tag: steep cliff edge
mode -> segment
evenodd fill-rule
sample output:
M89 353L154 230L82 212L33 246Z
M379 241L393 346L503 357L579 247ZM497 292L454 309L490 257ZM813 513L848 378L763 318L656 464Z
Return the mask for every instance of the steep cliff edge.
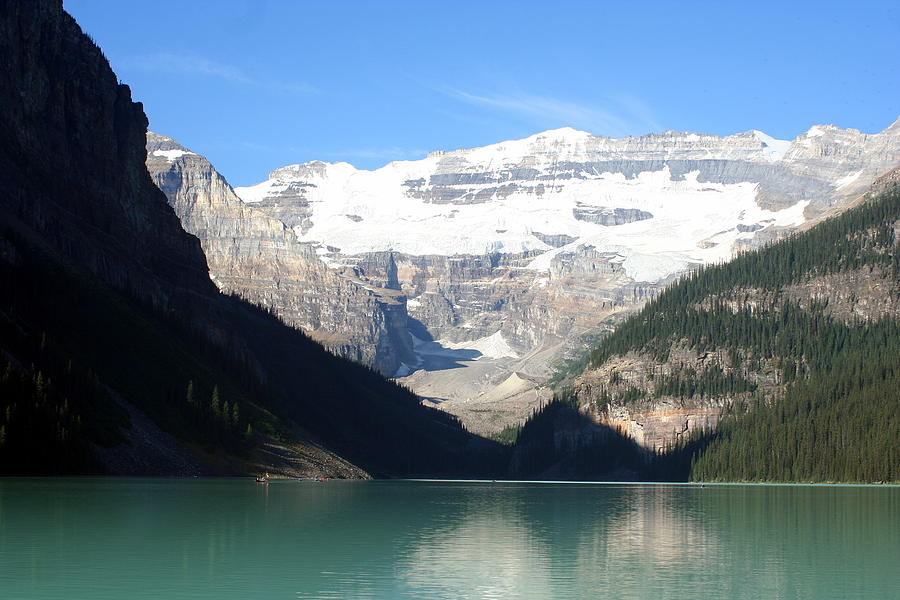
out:
M385 374L393 375L403 361L412 362L412 345L406 322L405 300L399 290L374 288L329 268L319 257L314 246L298 242L295 233L282 222L240 201L226 181L205 158L188 150L170 138L147 132L147 167L155 183L166 195L185 229L200 240L214 282L222 292L238 295L252 303L272 309L288 324L302 330L336 354L367 364Z
M267 312L215 290L198 238L188 235L145 168L147 117L110 69L101 52L55 0L16 2L0 1L0 110L0 292L0 470L9 473L35 472L238 473L273 466L288 474L363 476L363 469L376 474L439 474L467 468L471 446L486 449L447 415L420 405L415 396L364 367L337 357Z
M128 86L120 85L100 50L56 2L23 3L10 0L1 4L0 43L4 59L0 72L3 93L0 135L4 141L0 148L0 201L5 223L17 223L28 228L71 261L84 266L115 287L146 300L165 310L178 310L186 305L194 294L213 295L201 249L195 238L185 235L177 219L151 184L143 164L142 147L147 121L140 104L132 102Z

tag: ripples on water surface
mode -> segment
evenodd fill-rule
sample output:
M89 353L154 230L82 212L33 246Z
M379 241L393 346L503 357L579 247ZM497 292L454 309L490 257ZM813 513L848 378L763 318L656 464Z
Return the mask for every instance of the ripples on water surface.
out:
M423 482L312 482L276 481L266 486L235 479L0 479L0 598L54 599L231 598L303 599L314 598L445 598L450 599L683 598L900 598L900 487L627 485Z

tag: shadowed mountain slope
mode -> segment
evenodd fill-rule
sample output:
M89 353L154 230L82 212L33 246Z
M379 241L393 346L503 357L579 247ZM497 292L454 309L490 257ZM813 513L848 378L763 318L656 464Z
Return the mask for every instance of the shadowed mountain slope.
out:
M145 169L146 117L126 86L119 83L100 50L55 0L5 1L0 2L0 168L0 398L0 468L4 472L237 473L273 466L291 474L364 476L362 469L379 475L455 473L467 466L472 446L490 451L490 445L471 436L446 414L421 406L414 395L365 367L339 358L263 310L215 290L198 240L186 232Z
M708 480L881 482L900 480L900 239L900 193L894 171L877 180L873 196L845 213L758 251L750 252L726 264L703 268L668 288L594 347L582 369L571 375L571 403L594 424L614 429L636 442L646 458L641 477ZM568 446L583 454L598 443L590 435L573 436L570 430L554 427L546 411L535 416L522 431L551 428L553 444L545 452L559 452L560 436L569 436Z

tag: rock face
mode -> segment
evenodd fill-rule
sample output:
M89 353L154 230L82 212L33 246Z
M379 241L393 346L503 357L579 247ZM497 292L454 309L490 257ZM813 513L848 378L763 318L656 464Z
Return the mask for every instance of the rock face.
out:
M717 424L723 407L731 398L686 398L654 394L654 380L675 375L689 369L702 375L712 365L729 364L727 353L723 351L697 353L685 348L675 348L668 363L659 363L647 354L634 352L615 357L596 369L587 370L575 379L573 387L580 399L584 399L585 412L597 422L615 429L632 439L640 446L651 452L662 452L695 429L712 428ZM773 366L765 375L748 375L760 389L773 389L776 385ZM635 401L623 401L629 391L638 390L648 396ZM613 395L608 401L606 395Z
M682 273L703 264L727 260L739 252L783 236L810 221L842 209L884 171L900 163L900 124L875 135L817 125L793 141L776 140L756 130L726 137L675 132L620 139L603 138L566 128L476 149L432 153L424 160L392 163L376 171L360 171L345 163L312 162L278 168L263 183L234 190L247 206L292 230L306 257L314 253L331 270L374 290L393 290L400 311L406 310L412 355L402 340L404 316L393 319L394 343L383 347L398 354L393 362L377 356L370 364L399 367L394 374L424 397L459 415L476 432L494 431L519 418L550 393L537 387L560 357L573 349L584 334L642 303ZM300 316L291 321L307 327L341 331L343 323L304 325ZM233 289L242 295L263 294L250 285L244 290L236 278ZM278 314L291 315L291 304L270 304Z
M108 283L165 310L183 309L197 294L216 293L208 279L204 257L196 239L184 233L176 217L148 179L141 151L147 123L141 104L132 102L129 87L120 84L100 51L56 1L39 1L31 3L0 2L0 43L4 59L0 68L0 85L3 89L0 133L0 206L6 224L26 226L68 260L87 268ZM67 173L81 173L76 183L68 178Z
M573 386L587 413L597 422L615 428L649 451L662 451L696 429L713 428L718 421L724 406L736 399L745 401L751 394L741 393L723 397L678 397L654 394L654 381L690 370L701 377L710 370L724 364L727 371L744 377L760 392L770 397L783 393L785 385L777 359L761 360L758 372L746 369L746 356L731 354L722 349L699 353L683 347L674 347L668 362L659 362L647 353L630 352L624 356L614 356L596 368L587 370L574 379ZM756 289L735 290L732 295L734 310L746 301L760 307L770 304L777 298L794 303L807 311L814 304L825 306L824 314L850 326L859 323L900 317L900 302L897 284L883 269L864 268L812 277L803 282L784 287L778 293ZM636 401L621 402L634 389L644 393L645 397ZM600 398L610 395L620 400L608 402Z
M56 0L0 0L0 289L0 356L25 382L34 378L37 396L5 384L0 395L0 429L5 432L0 464L17 472L58 472L56 457L73 447L84 452L65 467L93 472L95 458L114 473L189 473L199 460L210 473L253 473L260 467L287 474L363 476L364 470L387 475L437 474L481 471L494 445L466 433L450 415L422 406L417 397L367 368L332 355L302 333L244 301L220 293L212 283L201 243L185 229L146 169L146 117L140 104L131 101L129 87L120 84L100 50ZM291 244L293 233L268 216L256 218L210 170L187 168L171 176L190 178L183 200L192 227L228 231L236 220L248 229L232 245L209 243L206 249L217 263L233 266L252 265L269 285L296 285L305 261L316 267L320 264ZM181 147L161 145L162 158L190 157ZM328 289L328 302L341 299L343 278ZM322 309L345 316L333 302ZM90 445L117 450L92 454ZM40 411L22 412L26 401ZM60 446L53 441L75 440L75 445ZM58 408L44 397L59 399Z
M581 408L594 422L616 429L650 452L663 452L697 429L711 429L718 423L724 407L736 400L745 401L752 397L749 392L704 397L700 395L684 397L655 393L657 381L690 372L702 378L712 369L724 368L724 372L745 378L761 395L776 399L787 389L782 374L782 365L777 357L757 361L755 371L749 368L750 359L743 353L731 353L721 348L699 353L676 343L668 360L661 362L648 353L631 351L622 356L613 356L597 367L587 369L572 380L572 387L581 402ZM863 268L811 278L801 283L787 286L775 292L756 289L738 289L733 292L735 310L747 303L758 306L770 305L775 299L791 302L804 309L816 303L825 307L824 314L848 325L900 317L897 282L881 269ZM630 393L641 396L634 400L627 399Z
M0 7L0 139L0 263L4 312L0 353L18 364L17 354L24 351L20 341L36 333L59 343L80 313L54 297L37 300L36 316L17 310L17 292L37 283L43 271L15 280L17 267L52 262L54 280L65 276L87 281L92 297L112 298L113 311L126 308L163 330L176 318L190 324L190 346L204 346L221 361L241 355L253 363L239 324L209 278L206 260L198 240L184 231L178 219L146 172L144 151L147 120L141 104L132 101L129 87L120 83L102 53L57 0L1 1ZM116 352L130 371L127 375L150 389L155 406L138 406L108 387L117 404L128 412L127 443L115 447L95 446L96 469L115 474L194 474L215 471L181 441L159 427L152 417L166 411L166 397L159 389L165 376L142 368L136 348L149 342L138 338L112 351L106 334L122 324L115 315L97 314L85 326L106 352ZM72 363L88 365L102 386L111 361L99 359L78 335L71 346ZM160 361L158 368L172 367ZM9 322L16 324L11 335Z
M158 187L164 192L186 230L199 238L209 265L210 276L222 292L238 294L253 303L275 310L285 322L303 330L337 354L368 364L384 372L394 373L402 360L410 361L412 356L411 340L406 331L406 313L401 293L390 288L380 289L361 281L352 270L340 271L331 269L319 259L312 245L298 242L296 234L281 220L242 202L225 180L205 158L188 150L169 138L148 131L147 138L147 168Z

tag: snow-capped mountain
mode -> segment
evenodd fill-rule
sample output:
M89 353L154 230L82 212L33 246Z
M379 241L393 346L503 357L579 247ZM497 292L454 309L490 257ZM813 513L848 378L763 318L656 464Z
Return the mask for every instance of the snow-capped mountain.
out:
M264 183L235 190L245 202L265 206L280 204L282 213L290 205L298 240L317 244L323 259L339 264L342 256L384 251L416 256L437 255L532 254L535 258L524 265L526 269L549 274L554 257L584 246L615 254L626 275L637 281L656 282L693 264L724 260L766 228L796 227L836 201L865 188L866 183L900 159L893 134L869 136L850 130L816 126L793 142L776 140L756 130L727 137L670 132L637 138L609 139L566 128L476 149L433 153L423 160L395 162L375 171L360 171L346 163L308 163L276 169Z
M900 163L900 120L878 135L817 125L793 141L776 140L756 130L724 137L675 131L613 140L566 128L479 148L431 153L423 160L394 162L374 171L358 170L346 163L311 162L279 168L258 185L234 189L246 208L285 224L300 245L312 250L332 273L392 295L406 307L410 346L403 345L405 356L389 363L417 391L463 416L476 431L492 430L540 400L533 384L546 376L550 365L584 333L596 330L607 319L638 304L681 273L702 264L726 260L736 253L776 238L840 208L859 195L879 174Z

